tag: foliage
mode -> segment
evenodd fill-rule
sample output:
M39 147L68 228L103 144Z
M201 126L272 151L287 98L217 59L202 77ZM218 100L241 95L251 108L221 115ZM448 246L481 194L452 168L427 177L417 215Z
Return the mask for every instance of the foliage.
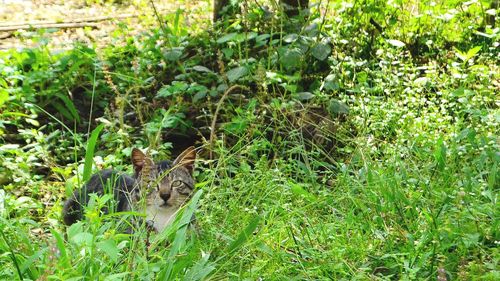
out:
M114 43L97 49L76 44L72 49L58 52L50 49L42 36L39 48L0 52L0 185L0 279L110 279L288 279L421 279L498 280L500 230L498 217L499 163L498 48L500 32L486 19L497 12L482 1L457 2L371 1L331 1L314 4L307 18L287 20L277 7L245 2L238 14L206 30L201 26L187 26L182 10L164 16L156 27L134 37L127 35L130 27L122 24L113 35ZM176 223L164 233L150 237L140 226L132 235L119 232L135 213L103 215L99 208L113 199L94 196L84 221L64 229L59 219L62 200L94 170L108 166L126 172L132 147L149 147L152 155L159 159L171 157L172 150L192 142L204 147L196 172L199 190ZM197 233L186 229L192 213L197 213Z

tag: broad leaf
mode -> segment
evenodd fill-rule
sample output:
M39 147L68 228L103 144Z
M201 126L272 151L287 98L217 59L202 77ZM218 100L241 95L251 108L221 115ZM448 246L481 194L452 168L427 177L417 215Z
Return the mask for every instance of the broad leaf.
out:
M197 93L193 96L193 99L192 99L194 103L195 103L200 100L206 97L206 93L207 93L206 91L202 91Z
M243 66L239 66L230 70L226 73L227 77L230 82L233 82L244 76L248 74L248 70L247 68Z
M328 107L328 111L334 116L341 114L347 114L349 113L349 109L347 105L342 102L335 99L332 99Z
M182 55L182 52L183 48L173 48L164 52L164 54L163 54L165 59L171 61L175 61L179 60Z
M283 39L284 42L289 43L295 42L298 38L298 35L293 33L291 34L286 35Z
M112 239L106 239L108 240L101 241L97 243L97 248L99 249L106 254L114 261L116 262L118 258L118 255L119 251L115 241Z
M302 101L309 100L315 97L315 95L309 92L300 92L296 94L297 98L298 99Z
M329 45L324 43L317 43L311 50L311 54L317 59L322 61L326 59L330 54L331 53L331 49Z
M467 54L468 59L471 59L473 57L481 50L482 46L477 46L473 48L468 51Z
M75 244L78 245L91 245L94 236L90 233L86 232L80 232L82 233L78 233L72 237L71 241Z
M221 37L217 40L217 43L221 44L226 42L231 41L236 38L237 34L238 33L230 33L228 34L227 34Z
M303 54L298 48L290 48L286 49L283 55L280 60L281 64L287 69L291 69L295 68L299 66L301 62Z

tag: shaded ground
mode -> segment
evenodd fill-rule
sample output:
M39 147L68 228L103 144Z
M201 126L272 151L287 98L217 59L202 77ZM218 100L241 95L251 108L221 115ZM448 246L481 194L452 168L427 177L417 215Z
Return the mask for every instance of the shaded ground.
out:
M132 34L143 30L152 25L158 25L154 17L154 12L150 3L146 1L125 1L121 4L96 4L97 1L78 1L74 0L66 1L50 0L46 1L26 0L0 0L0 27L27 23L34 24L50 21L60 23L78 21L94 17L126 17L92 22L92 26L73 28L49 28L44 31L21 29L10 31L0 31L0 50L13 48L32 47L37 45L39 35L43 33L43 37L50 38L50 44L59 48L69 47L74 42L78 41L90 44L104 45L110 42L110 35L120 22L126 23ZM188 1L179 3L174 1L155 1L156 8L162 14L174 12L178 9L188 10L186 21L188 25L194 21L209 19L211 6L209 1Z

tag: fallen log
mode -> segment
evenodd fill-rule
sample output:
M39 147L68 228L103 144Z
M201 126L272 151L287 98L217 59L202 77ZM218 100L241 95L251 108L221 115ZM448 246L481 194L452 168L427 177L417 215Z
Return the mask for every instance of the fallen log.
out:
M24 25L12 26L4 27L0 27L0 32L4 32L15 31L21 29L32 29L53 28L61 28L65 29L68 28L72 28L91 27L96 28L100 25L96 23L83 22L81 23L56 23L46 24L30 25L28 24Z
M35 26L45 24L69 24L74 23L93 22L104 21L116 19L120 19L137 17L140 15L132 14L124 14L122 15L104 16L100 16L81 18L74 19L70 20L58 21L36 21L32 22L14 23L0 23L0 28L5 27L27 26L25 25Z

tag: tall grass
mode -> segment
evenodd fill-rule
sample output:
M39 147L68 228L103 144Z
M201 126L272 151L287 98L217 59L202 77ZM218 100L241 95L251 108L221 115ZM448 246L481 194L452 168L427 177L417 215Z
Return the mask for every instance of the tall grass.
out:
M127 40L126 46L111 46L102 50L104 62L96 58L95 50L80 47L58 57L31 51L32 57L39 59L39 69L31 70L26 67L26 54L7 53L4 57L9 67L0 66L0 72L10 74L0 85L9 89L11 113L1 110L0 130L15 128L25 145L1 143L0 155L5 167L0 167L0 182L9 182L0 193L0 279L45 280L431 280L499 280L499 150L498 69L497 60L498 30L480 23L486 12L482 2L411 3L366 1L366 5L329 1L315 6L302 32L285 34L287 28L280 19L258 5L249 7L249 13L207 33L189 36L180 11L149 36ZM131 146L151 146L153 155L168 155L172 144L160 141L172 133L189 134L191 129L200 147L211 149L210 153L201 154L196 165L196 194L178 215L173 225L160 234L150 234L145 226L131 223L137 212L102 214L100 209L114 200L108 195L91 197L84 220L66 228L60 222L62 200L99 168L111 167L125 172L130 165L126 159ZM61 72L74 80L74 89L90 88L75 77L92 77L92 93L109 103L85 145L81 144L84 134L71 131L65 123L76 122L73 109L65 114L50 107L31 106L37 96L46 102L67 85L58 80L52 83L38 77L45 71L58 78ZM86 62L67 69L51 60ZM45 166L55 179L40 177L36 169ZM37 118L53 118L47 126L36 127ZM102 67L103 74L94 70L107 62L114 67ZM81 159L68 161L68 151ZM188 226L194 214L197 218L194 227ZM123 229L134 227L133 234L125 234ZM169 38L168 46L161 45L163 37ZM232 86L242 92L225 92ZM110 108L116 103L119 117ZM380 34L373 22L384 27ZM23 120L12 119L17 113Z

